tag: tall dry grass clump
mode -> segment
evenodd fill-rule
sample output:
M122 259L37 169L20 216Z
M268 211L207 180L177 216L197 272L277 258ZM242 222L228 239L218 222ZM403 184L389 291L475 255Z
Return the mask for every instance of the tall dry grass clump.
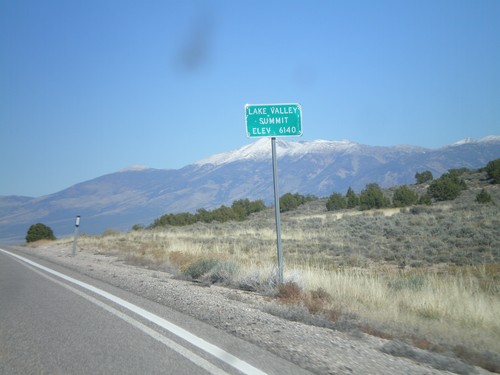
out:
M500 353L500 325L498 319L500 308L500 297L498 291L491 288L484 289L481 279L485 272L485 267L467 267L458 273L448 269L432 270L412 270L408 271L385 269L365 269L345 268L334 271L311 268L301 270L305 284L312 288L322 288L330 293L332 305L339 306L345 311L357 314L370 324L395 336L415 334L435 343L444 342L448 344L463 343L478 345L485 350L492 350Z

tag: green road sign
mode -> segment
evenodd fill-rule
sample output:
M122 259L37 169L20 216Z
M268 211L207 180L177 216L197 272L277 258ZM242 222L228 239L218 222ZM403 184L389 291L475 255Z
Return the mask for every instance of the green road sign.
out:
M245 117L247 137L251 138L256 137L270 137L293 136L302 136L301 117L301 108L300 104L273 104L253 105L247 104L245 107Z

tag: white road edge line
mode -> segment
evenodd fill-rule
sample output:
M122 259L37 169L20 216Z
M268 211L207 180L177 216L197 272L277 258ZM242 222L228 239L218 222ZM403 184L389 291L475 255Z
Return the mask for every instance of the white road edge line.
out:
M130 311L165 329L218 359L224 362L245 374L260 375L267 375L267 374L226 351L206 341L184 329L140 307L100 289L39 264L28 259L0 248L0 251L18 259L32 266L79 286L115 303ZM123 314L117 310L113 309L120 314ZM149 330L148 326L143 326ZM160 335L154 331L156 335ZM106 306L110 309L113 308Z
M14 259L19 263L45 278L59 285L98 306L128 323L171 349L184 357L209 373L215 375L229 375L229 374L196 354L183 346L178 344L152 329L127 315L116 309L91 296L39 270L28 264L23 263L20 259Z

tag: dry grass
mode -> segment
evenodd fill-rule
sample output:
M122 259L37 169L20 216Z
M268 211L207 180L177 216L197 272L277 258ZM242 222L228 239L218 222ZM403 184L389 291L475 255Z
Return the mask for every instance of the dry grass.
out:
M466 343L476 348L480 347L484 350L490 350L500 353L500 325L498 319L500 308L500 299L498 293L492 293L482 288L477 275L484 274L484 269L472 269L467 266L461 274L455 274L441 271L423 270L411 271L351 269L345 269L332 272L315 269L303 270L303 279L306 284L313 287L322 286L332 297L332 305L342 306L343 310L358 314L373 327L378 327L388 335L402 337L412 334L417 336L420 340L451 345L458 343Z
M43 239L35 241L26 243L26 246L32 248L37 248L37 247L52 243L55 241L53 240Z
M500 219L498 206L471 204L472 192L452 204L403 211L392 209L382 213L352 211L333 213L318 209L304 209L308 213L290 212L282 215L282 226L285 272L285 285L278 286L276 280L276 252L273 211L269 210L256 214L250 221L219 224L197 224L186 227L171 227L163 229L132 231L127 234L109 230L104 236L80 236L79 248L84 251L116 254L126 261L149 267L168 267L179 272L197 269L194 265L217 267L217 272L203 271L207 280L275 295L285 304L303 306L309 313L320 314L335 322L345 315L355 317L358 329L385 338L399 338L421 348L456 352L471 362L479 363L493 354L493 360L486 361L485 367L496 369L500 347L500 322L497 315L500 310ZM498 190L491 190L496 200L500 202Z

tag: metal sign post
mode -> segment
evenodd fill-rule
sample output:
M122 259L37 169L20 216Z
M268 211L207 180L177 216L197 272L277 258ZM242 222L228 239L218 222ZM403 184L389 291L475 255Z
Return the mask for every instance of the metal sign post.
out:
M302 136L302 131L301 120L302 112L300 104L293 104L288 103L282 104L245 105L245 120L247 137L251 138L258 137L271 137L273 173L275 217L276 225L278 272L279 284L283 284L283 260L281 236L280 206L279 201L278 178L276 147L276 137L291 136Z
M80 221L80 215L76 216L75 223L74 238L72 252L72 253L73 258L76 254L77 241L79 229Z
M273 171L274 193L275 215L277 242L278 273L279 284L283 284L283 257L282 250L281 233L280 210L278 182L277 160L276 153L276 137L271 137L272 155Z

